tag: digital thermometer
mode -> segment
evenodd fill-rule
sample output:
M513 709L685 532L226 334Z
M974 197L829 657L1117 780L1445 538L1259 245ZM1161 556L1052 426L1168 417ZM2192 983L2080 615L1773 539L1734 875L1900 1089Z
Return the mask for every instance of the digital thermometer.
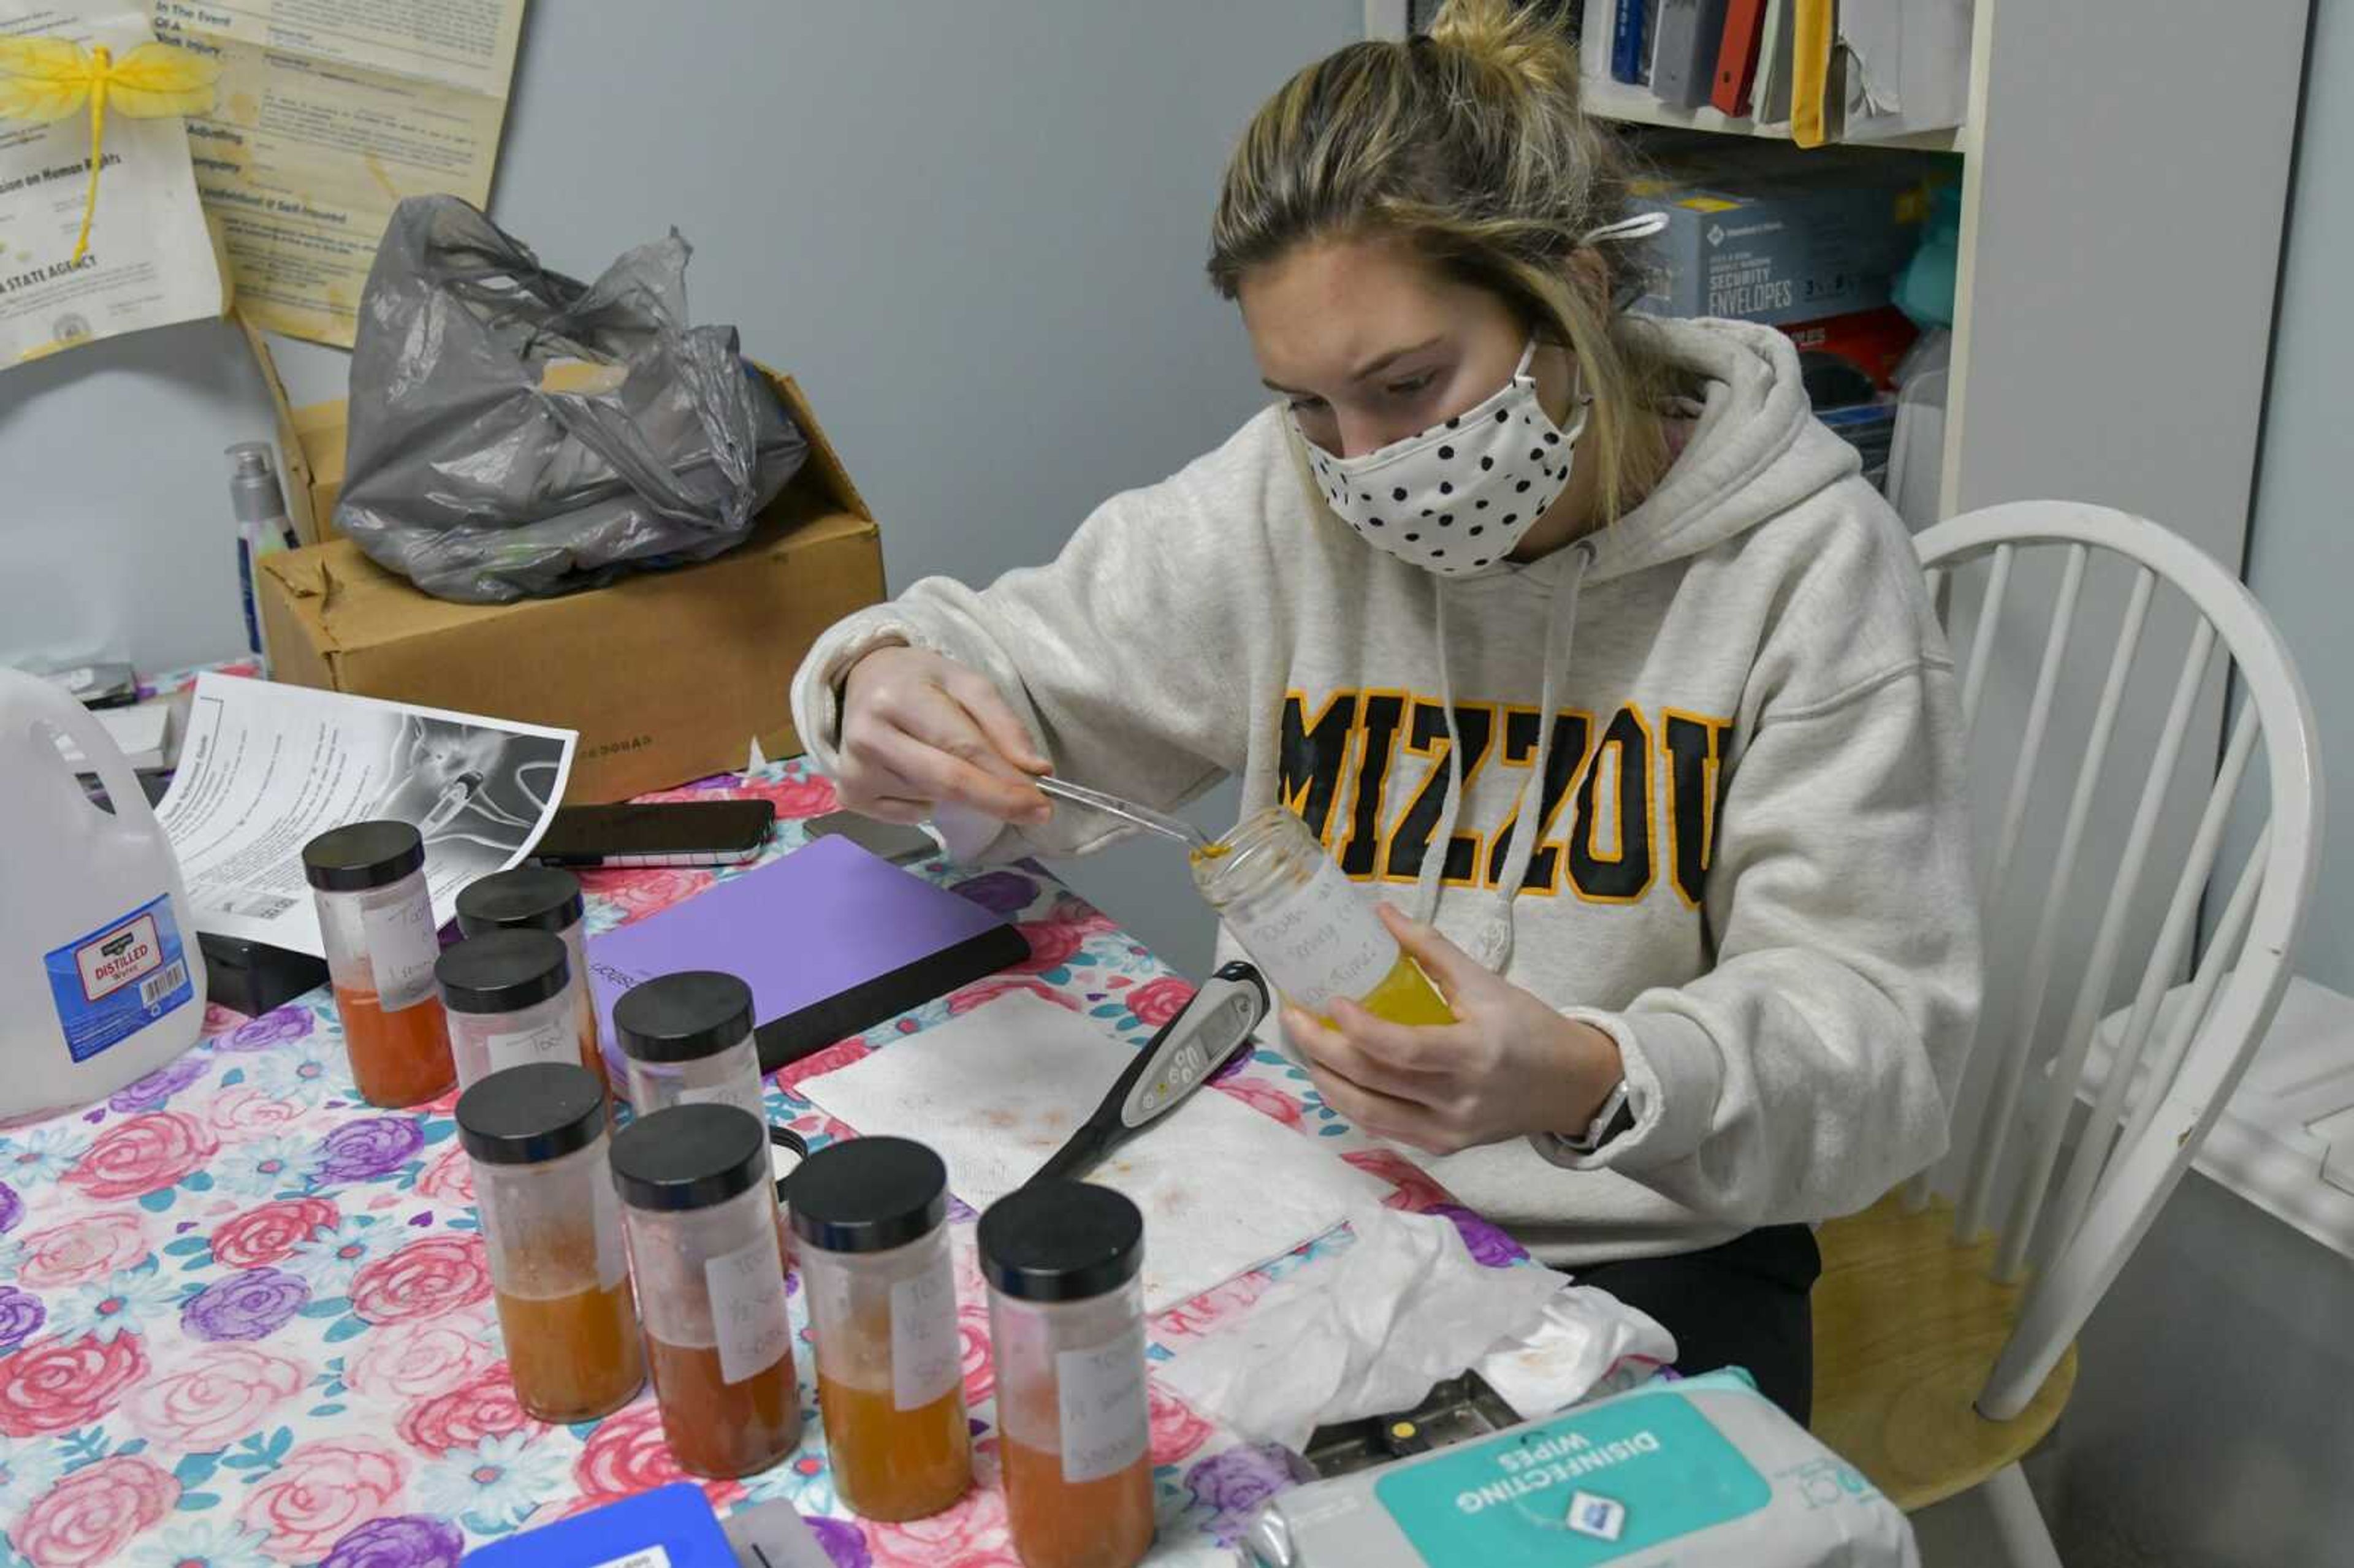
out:
M1270 1010L1270 992L1256 968L1240 959L1222 967L1134 1058L1087 1123L1031 1179L1080 1178L1119 1144L1173 1110L1246 1044Z

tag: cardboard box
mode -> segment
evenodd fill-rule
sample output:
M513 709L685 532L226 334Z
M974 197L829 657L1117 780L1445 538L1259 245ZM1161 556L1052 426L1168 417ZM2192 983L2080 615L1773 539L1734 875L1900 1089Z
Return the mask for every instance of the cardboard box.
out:
M770 376L810 443L809 458L741 546L714 560L669 571L634 574L601 590L491 607L436 599L375 565L344 537L263 558L257 591L276 679L299 684L578 730L580 740L566 799L575 803L611 801L743 767L754 741L772 758L802 750L790 724L788 683L816 638L839 619L885 597L878 530L794 382ZM313 495L341 482L342 425L323 406L301 411ZM332 497L313 515L332 515Z
M1890 302L1894 275L1911 257L1926 207L1917 182L1900 170L1878 178L1841 163L1815 172L1702 175L1692 180L1638 184L1628 205L1633 211L1664 213L1670 227L1648 245L1657 265L1633 309L1667 316L1723 316L1774 324L1869 309Z

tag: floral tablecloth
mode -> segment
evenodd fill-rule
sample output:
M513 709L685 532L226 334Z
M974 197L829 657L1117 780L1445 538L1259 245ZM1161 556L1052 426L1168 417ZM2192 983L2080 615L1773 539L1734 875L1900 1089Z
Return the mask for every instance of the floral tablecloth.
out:
M256 1020L212 1009L196 1049L93 1107L0 1132L0 1563L47 1567L203 1568L324 1563L335 1568L452 1568L467 1547L678 1478L650 1391L602 1422L548 1427L523 1414L509 1384L451 1097L414 1112L381 1112L355 1099L333 1007L323 991ZM1140 1046L1191 991L1101 914L1033 866L962 876L938 864L925 873L1020 923L1028 961L779 1072L769 1102L816 1146L845 1132L797 1093L798 1084L1018 988L1088 1016ZM799 1453L760 1476L704 1486L716 1506L783 1497L812 1519L837 1563L1013 1564L997 1480L984 1296L971 1248L971 1214L956 1214L966 1392L976 1424L978 1487L946 1514L902 1526L849 1520L832 1491L805 1343L800 1351L809 1433ZM1150 1408L1163 1560L1220 1559L1252 1509L1293 1478L1288 1455L1248 1446L1156 1388ZM1485 1263L1518 1262L1519 1251L1397 1155L1346 1128L1295 1067L1263 1051L1216 1086L1392 1183L1394 1206L1449 1215ZM644 870L588 874L592 932L648 916L739 871ZM1152 1320L1157 1359L1250 1305L1286 1269L1351 1240L1343 1230ZM771 855L802 842L802 821L833 809L830 785L787 763L703 789L772 800L781 821Z

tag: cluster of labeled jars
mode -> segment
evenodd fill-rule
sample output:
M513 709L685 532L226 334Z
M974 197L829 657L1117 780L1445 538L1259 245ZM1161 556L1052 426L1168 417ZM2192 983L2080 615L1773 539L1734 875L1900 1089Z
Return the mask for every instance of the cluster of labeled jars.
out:
M302 854L313 894L355 1086L367 1103L390 1107L419 1106L504 1067L541 1062L577 1063L604 1079L598 1023L587 978L583 890L571 874L553 868L519 868L478 881L460 895L457 917L465 939L442 950L427 886L423 841L415 826L398 821L373 821L340 827L312 839Z
M335 830L305 848L357 1086L373 1104L415 1105L461 1085L455 1117L471 1161L511 1375L523 1407L548 1423L594 1420L630 1401L651 1374L668 1444L684 1469L717 1478L759 1472L793 1452L802 1436L780 1206L773 1184L749 988L725 973L674 973L632 988L612 1012L634 1118L616 1134L585 969L579 885L561 870L522 868L474 883L458 902L463 941L438 951L415 829L386 821ZM1141 1215L1108 1188L1039 1182L992 1205L978 1228L990 1302L1003 1475L1014 1544L1030 1568L1119 1568L1145 1553L1154 1531L1140 1286ZM805 1293L835 1489L854 1512L879 1520L907 1520L946 1510L972 1484L944 1163L920 1143L878 1137L830 1145L794 1172L789 1214Z
M667 1441L685 1470L716 1478L746 1476L782 1460L801 1440L801 1403L766 1124L731 1103L675 1100L607 1135L602 1089L584 1067L546 1063L494 1072L461 1096L456 1115L474 1175L503 1332L520 1404L543 1421L592 1420L631 1399L641 1384L640 1332ZM1124 1568L1145 1552L1154 1533L1140 1288L1141 1218L1132 1202L1108 1189L1061 1181L1036 1185L1000 1201L981 1217L978 1238L990 1296L1004 1483L1015 1547L1031 1568ZM970 1438L947 1222L947 1171L935 1152L911 1140L876 1137L837 1143L815 1153L792 1177L790 1210L835 1489L854 1512L880 1520L913 1520L948 1509L972 1485Z

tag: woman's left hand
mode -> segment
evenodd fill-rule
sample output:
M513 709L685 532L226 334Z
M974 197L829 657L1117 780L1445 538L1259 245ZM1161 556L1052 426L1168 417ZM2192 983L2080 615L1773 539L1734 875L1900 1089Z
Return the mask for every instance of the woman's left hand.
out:
M1334 1003L1330 1028L1295 1007L1285 1010L1285 1026L1327 1104L1366 1132L1427 1152L1441 1155L1541 1132L1583 1133L1624 1071L1617 1045L1605 1032L1568 1018L1538 998L1482 968L1444 936L1384 905L1381 918L1442 993L1458 1022L1448 1026L1417 1027L1390 1023L1346 1000Z

